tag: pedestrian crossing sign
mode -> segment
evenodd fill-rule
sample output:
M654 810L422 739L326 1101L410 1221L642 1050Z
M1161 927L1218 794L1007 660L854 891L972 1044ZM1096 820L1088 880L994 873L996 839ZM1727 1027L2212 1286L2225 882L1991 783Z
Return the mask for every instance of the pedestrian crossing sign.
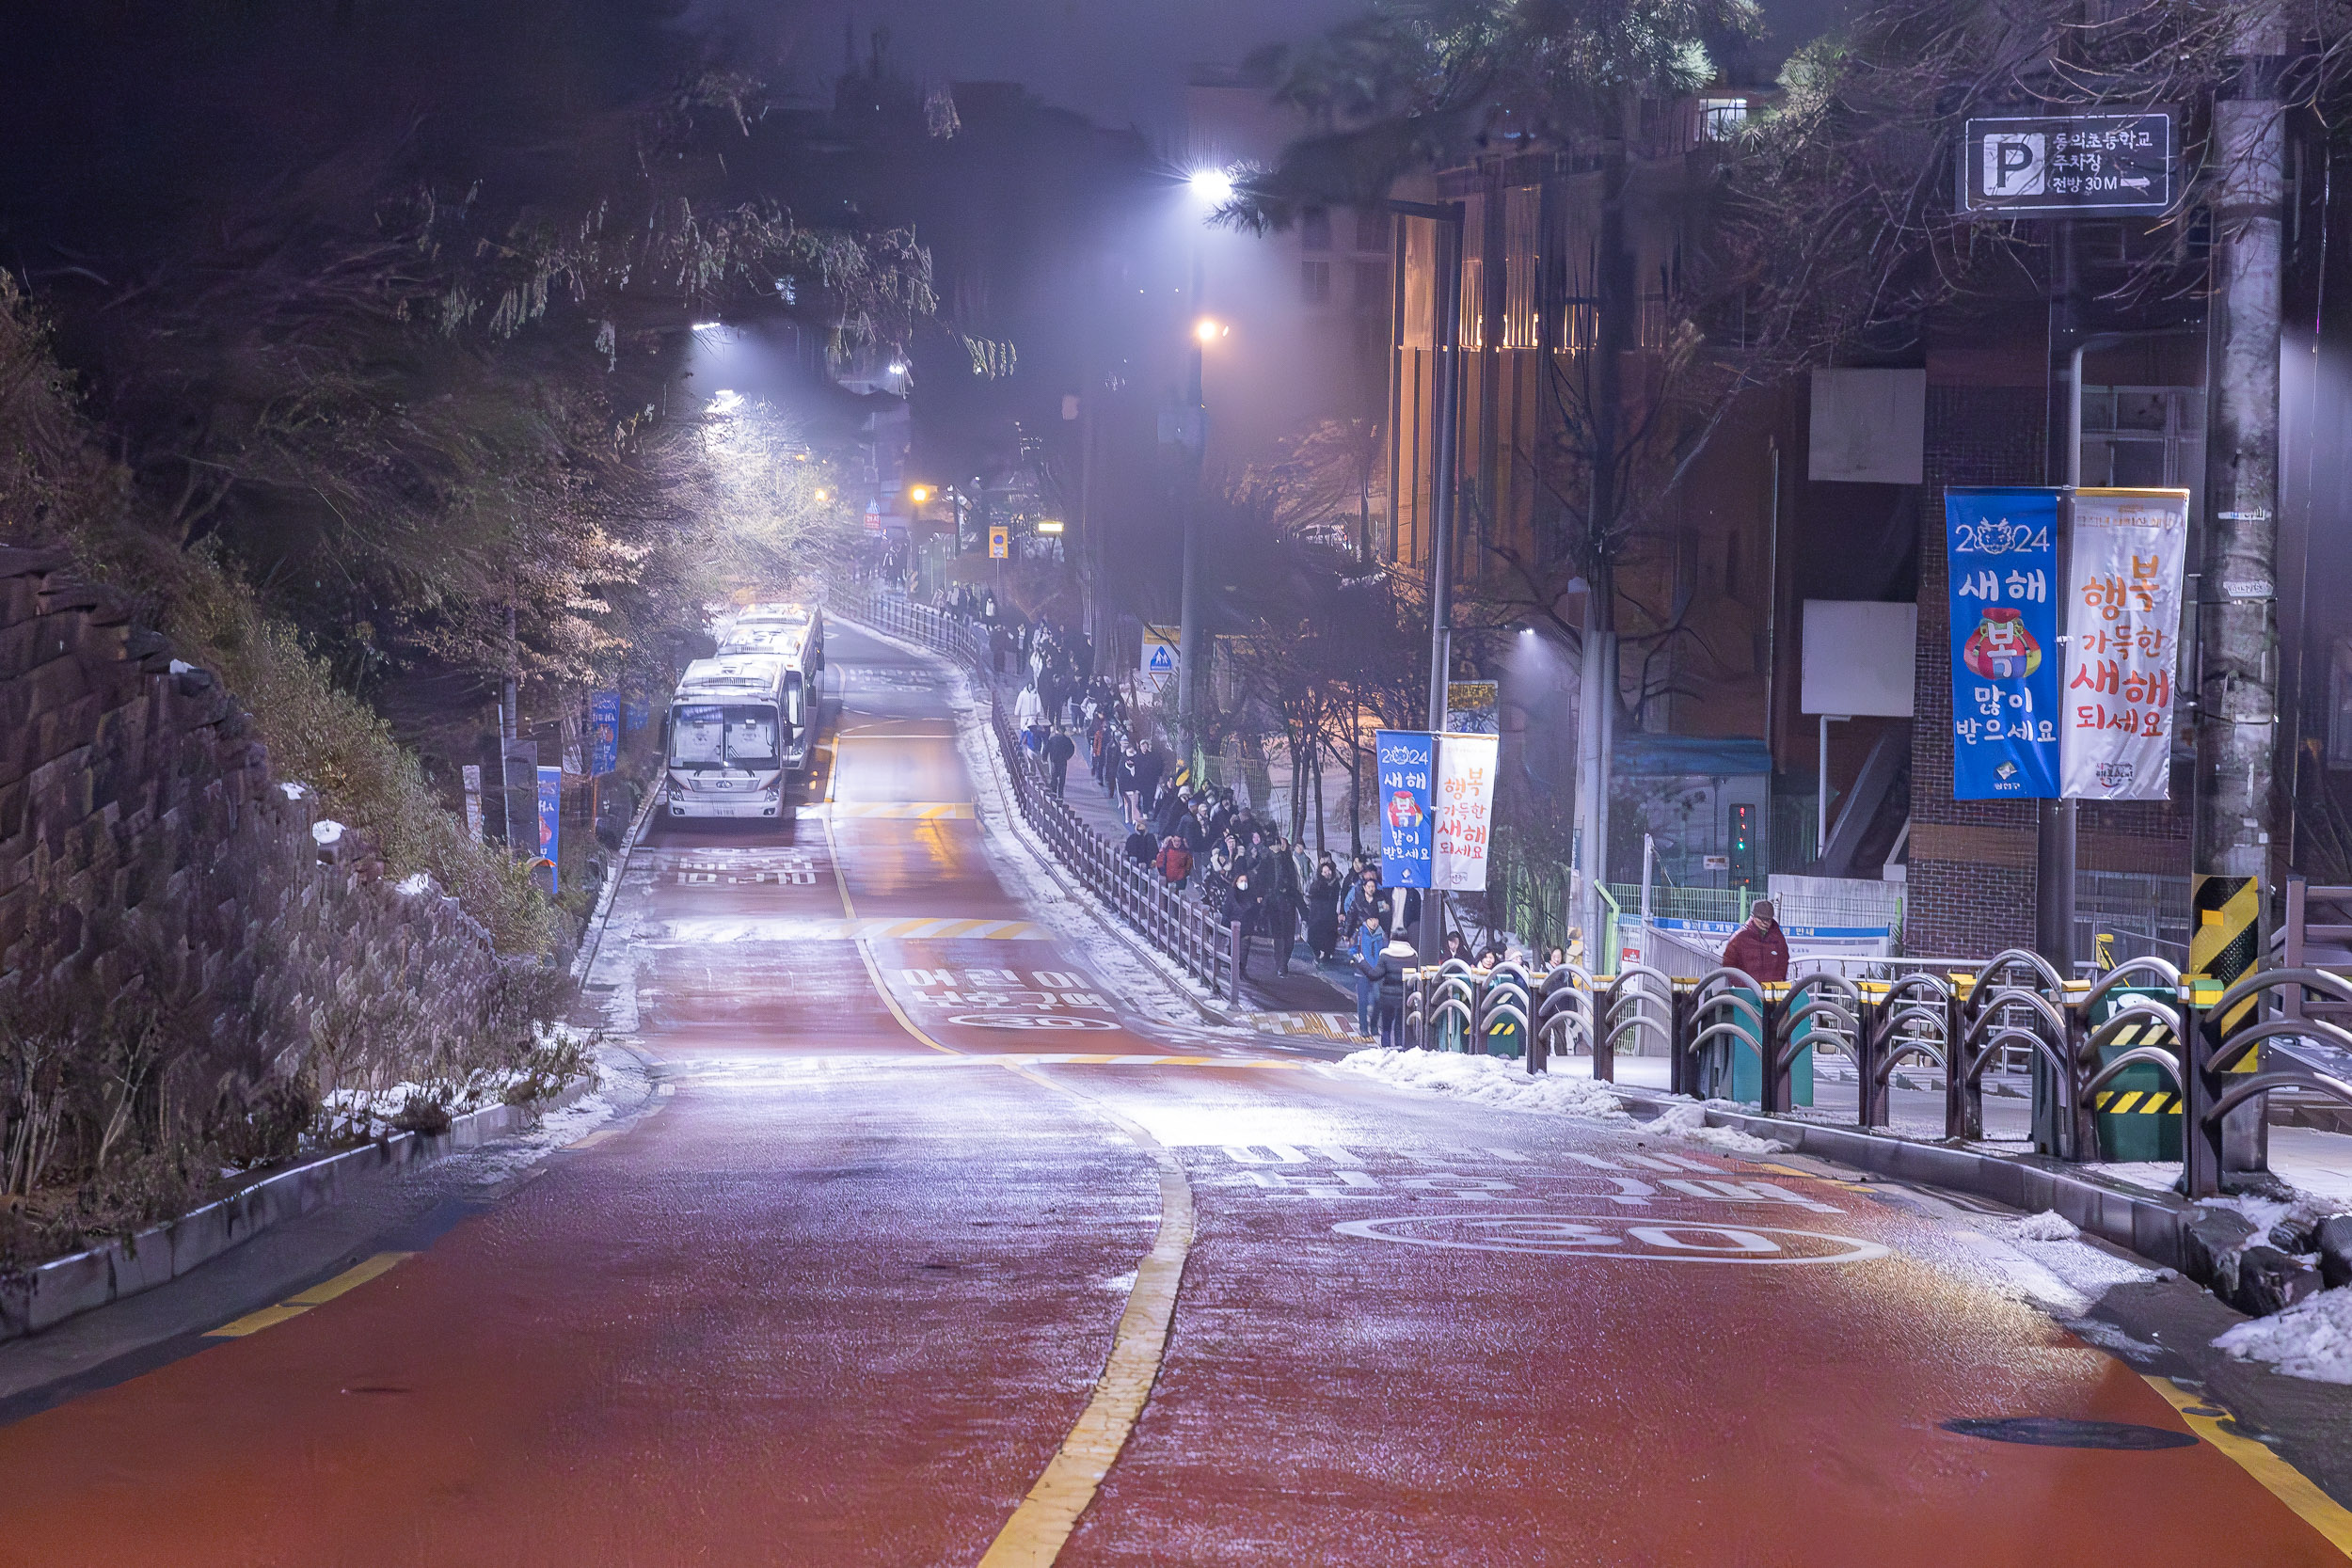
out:
M1163 687L1178 674L1181 665L1181 628L1148 625L1144 627L1139 673L1155 688Z

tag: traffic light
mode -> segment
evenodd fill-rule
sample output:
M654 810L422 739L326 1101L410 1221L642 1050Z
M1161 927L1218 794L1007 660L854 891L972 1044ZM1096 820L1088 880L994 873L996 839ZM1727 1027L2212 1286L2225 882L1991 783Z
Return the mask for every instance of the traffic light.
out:
M1729 883L1733 888L1753 889L1757 885L1756 842L1756 808L1753 803L1741 802L1731 805L1729 869Z

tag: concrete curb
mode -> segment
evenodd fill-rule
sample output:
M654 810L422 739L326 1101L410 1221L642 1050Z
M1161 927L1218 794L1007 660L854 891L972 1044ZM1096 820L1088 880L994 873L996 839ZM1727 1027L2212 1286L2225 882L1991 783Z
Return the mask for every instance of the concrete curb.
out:
M0 1284L0 1341L37 1333L65 1320L168 1283L265 1230L341 1200L346 1181L373 1172L424 1164L530 1127L544 1114L571 1104L594 1088L594 1075L585 1075L551 1097L527 1105L498 1104L453 1118L449 1131L438 1134L404 1133L288 1169L180 1217L91 1249L52 1260Z
M1985 1197L2026 1212L2056 1211L2083 1230L2161 1265L2190 1273L2183 1235L2192 1207L2182 1197L2125 1186L2037 1156L1995 1154L1836 1127L1709 1107L1706 1107L1707 1123L1793 1146L1798 1152L1904 1180ZM1673 1101L1640 1090L1613 1087L1612 1091L1644 1120L1662 1113Z

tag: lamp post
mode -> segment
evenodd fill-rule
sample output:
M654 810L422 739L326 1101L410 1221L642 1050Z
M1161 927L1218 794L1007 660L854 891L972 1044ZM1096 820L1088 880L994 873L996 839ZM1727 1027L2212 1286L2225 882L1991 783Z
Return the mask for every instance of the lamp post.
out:
M1389 198L1381 204L1388 212L1428 219L1438 224L1434 338L1438 361L1434 379L1431 612L1431 643L1427 725L1433 736L1445 729L1451 657L1451 623L1455 540L1458 431L1465 367L1459 345L1460 279L1465 217L1463 202L1428 203ZM1420 943L1425 962L1433 960L1442 945L1444 894L1433 887L1423 900Z
M1231 329L1203 314L1206 258L1197 235L1191 256L1190 290L1191 325L1185 394L1177 415L1174 436L1185 470L1180 483L1183 550L1181 580L1177 730L1186 767L1199 748L1209 655L1204 644L1200 509L1207 420L1204 390L1205 349ZM1234 187L1230 172L1214 166L1194 170L1185 182L1192 197L1212 210L1233 198Z

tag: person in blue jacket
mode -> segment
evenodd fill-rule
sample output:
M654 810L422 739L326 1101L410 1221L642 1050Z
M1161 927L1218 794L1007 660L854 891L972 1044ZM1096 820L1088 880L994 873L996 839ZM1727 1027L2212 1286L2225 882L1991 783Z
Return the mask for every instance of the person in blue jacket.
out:
M1382 948L1387 942L1377 907L1365 907L1359 911L1359 924L1350 949L1356 979L1357 1034L1369 1037L1373 1032L1375 1008L1377 998Z

